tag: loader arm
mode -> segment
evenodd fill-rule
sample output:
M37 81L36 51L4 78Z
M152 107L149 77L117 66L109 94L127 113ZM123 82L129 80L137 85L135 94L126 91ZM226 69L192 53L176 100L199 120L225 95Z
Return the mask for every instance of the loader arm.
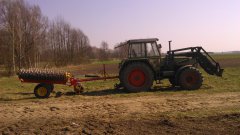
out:
M169 51L167 52L170 58L170 59L174 60L174 57L179 56L192 57L190 58L196 59L197 63L199 63L199 64L207 73L211 75L222 76L223 72L224 69L221 68L219 63L214 60L202 47L188 47L190 48L185 48L174 50Z

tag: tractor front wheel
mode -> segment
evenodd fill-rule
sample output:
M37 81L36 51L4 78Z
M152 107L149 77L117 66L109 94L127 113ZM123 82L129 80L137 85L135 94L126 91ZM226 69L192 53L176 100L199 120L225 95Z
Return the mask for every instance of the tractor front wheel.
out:
M129 92L137 92L146 91L150 89L153 83L153 72L150 67L146 64L141 62L135 62L127 65L123 70L120 76L120 80L122 83L125 89Z
M190 90L194 90L199 89L202 85L203 79L202 75L199 70L193 67L189 67L191 68L182 69L184 70L180 73L179 80L179 82L178 80L180 86L184 89Z
M47 84L41 83L37 85L34 89L34 93L37 98L48 98L49 97L51 92L52 92L53 88L52 86L54 85Z

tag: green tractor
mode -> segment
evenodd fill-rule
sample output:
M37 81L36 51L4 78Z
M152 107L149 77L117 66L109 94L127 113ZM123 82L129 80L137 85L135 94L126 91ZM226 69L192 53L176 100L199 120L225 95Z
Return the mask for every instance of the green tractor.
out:
M174 50L171 50L171 41L169 41L169 50L165 56L161 56L161 44L157 44L158 38L151 38L149 39L139 39L129 40L115 47L121 50L125 50L126 56L119 65L119 76L120 84L117 85L117 87L124 87L127 91L132 92L137 92L150 90L152 86L154 81L159 82L164 79L168 79L173 86L180 86L182 89L191 90L199 89L202 85L203 79L201 72L196 68L199 64L207 73L211 75L222 76L223 70L217 62L201 47L192 47Z

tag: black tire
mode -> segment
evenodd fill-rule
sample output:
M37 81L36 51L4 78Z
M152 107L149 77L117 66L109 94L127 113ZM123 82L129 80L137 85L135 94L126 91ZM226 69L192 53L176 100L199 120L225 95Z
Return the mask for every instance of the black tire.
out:
M51 85L42 83L38 84L34 89L34 95L38 98L48 98L49 97L52 90L51 89Z
M179 81L178 81L180 86L184 89L190 90L194 90L199 89L202 85L203 79L202 75L199 70L193 67L189 67L189 68L182 69L184 70L180 73L179 77Z
M153 72L151 68L146 64L142 62L133 62L135 63L130 63L125 67L123 69L120 74L120 81L124 88L129 92L138 92L150 90L150 89L153 84L154 77L153 76Z

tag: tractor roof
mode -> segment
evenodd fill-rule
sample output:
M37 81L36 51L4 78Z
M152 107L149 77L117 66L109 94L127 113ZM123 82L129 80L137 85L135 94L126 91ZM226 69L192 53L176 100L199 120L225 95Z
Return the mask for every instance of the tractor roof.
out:
M149 38L145 39L132 39L125 42L121 43L117 46L115 48L121 47L122 46L127 45L131 43L145 43L154 42L158 41L158 38Z
M156 38L150 38L146 39L134 39L126 41L129 43L140 43L153 42L158 41L158 39Z

